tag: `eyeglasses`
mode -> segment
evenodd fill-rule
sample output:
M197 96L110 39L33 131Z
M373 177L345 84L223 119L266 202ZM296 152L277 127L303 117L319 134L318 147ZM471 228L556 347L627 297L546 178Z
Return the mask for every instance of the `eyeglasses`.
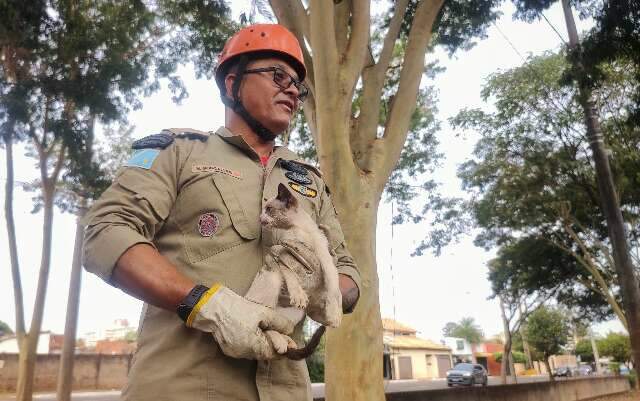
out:
M273 67L258 68L254 69L249 69L244 71L245 74L252 73L273 72L273 80L277 86L284 90L288 88L293 84L298 92L297 98L300 102L304 102L309 92L307 87L301 82L293 77L282 68L273 66Z

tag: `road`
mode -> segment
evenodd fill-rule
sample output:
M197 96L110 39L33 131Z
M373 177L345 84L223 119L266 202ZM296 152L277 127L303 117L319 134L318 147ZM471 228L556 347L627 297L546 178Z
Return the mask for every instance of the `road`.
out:
M434 389L447 388L446 379L439 379L419 380L397 380L384 382L386 393L391 393L403 391L413 391ZM91 392L75 392L72 396L72 401L119 401L119 391L93 391ZM548 376L545 375L541 376L536 376L518 377L518 383L523 383L541 381L548 381ZM55 393L34 394L34 400L43 401L56 401ZM313 383L312 388L314 397L322 397L324 394L324 383ZM489 377L489 385L496 385L501 384L500 377ZM7 395L0 395L0 401L15 401L15 397Z

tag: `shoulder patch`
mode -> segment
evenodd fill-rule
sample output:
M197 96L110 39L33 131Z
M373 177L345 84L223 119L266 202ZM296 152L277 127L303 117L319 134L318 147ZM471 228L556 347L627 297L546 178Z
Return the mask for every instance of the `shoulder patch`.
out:
M132 149L136 150L141 149L164 149L170 145L174 140L174 136L168 133L162 132L161 133L148 136L134 141L132 145Z
M125 166L132 167L137 167L145 169L150 169L155 159L161 151L157 149L151 149L147 148L145 149L139 149L135 151L131 157L125 164Z
M198 140L202 142L206 142L209 138L209 135L193 132L184 132L175 136L177 138L183 138L191 140Z
M183 138L191 140L198 140L202 142L206 142L211 133L191 128L169 128L162 131L173 135L177 138Z

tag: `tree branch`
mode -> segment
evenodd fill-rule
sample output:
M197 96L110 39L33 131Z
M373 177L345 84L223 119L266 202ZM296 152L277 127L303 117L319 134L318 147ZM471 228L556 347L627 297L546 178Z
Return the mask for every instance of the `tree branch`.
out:
M375 146L384 148L384 161L377 167L378 185L381 191L397 163L408 133L410 118L414 111L419 87L425 64L424 56L431 38L432 26L444 0L426 1L422 0L417 7L408 39L403 66L400 76L399 87L394 99L402 99L393 102L387 121L383 138L375 142Z
M296 37L302 49L307 75L306 82L308 83L311 94L315 95L314 72L313 60L309 52L305 39L310 38L309 17L306 9L300 0L270 0L271 7L279 23L283 24L292 31Z
M352 96L359 76L361 72L366 59L367 47L369 43L370 33L370 0L352 0L351 13L351 26L348 45L345 52L341 54L342 62L344 61L344 68L340 69L347 96Z
M408 4L408 0L399 0L395 5L395 10L385 37L382 50L377 64L369 47L367 51L368 64L363 70L363 92L357 128L354 133L351 141L355 154L365 154L367 158L359 162L361 168L370 171L375 160L371 156L372 152L366 152L366 145L376 139L383 88L385 80L385 76L391 60L396 41L398 37L404 15Z
M345 53L349 42L348 41L349 24L352 6L352 0L343 0L335 6L334 16L335 34L338 52L341 54Z

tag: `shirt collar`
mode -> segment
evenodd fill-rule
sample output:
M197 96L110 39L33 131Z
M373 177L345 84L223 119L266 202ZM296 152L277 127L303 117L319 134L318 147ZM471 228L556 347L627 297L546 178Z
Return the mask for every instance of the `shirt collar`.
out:
M226 142L240 149L254 160L259 161L260 159L256 152L249 146L241 135L235 134L222 125L216 132L217 135ZM298 155L287 148L283 146L275 146L273 151L270 157L275 160L280 159L291 160L295 160L299 158Z

